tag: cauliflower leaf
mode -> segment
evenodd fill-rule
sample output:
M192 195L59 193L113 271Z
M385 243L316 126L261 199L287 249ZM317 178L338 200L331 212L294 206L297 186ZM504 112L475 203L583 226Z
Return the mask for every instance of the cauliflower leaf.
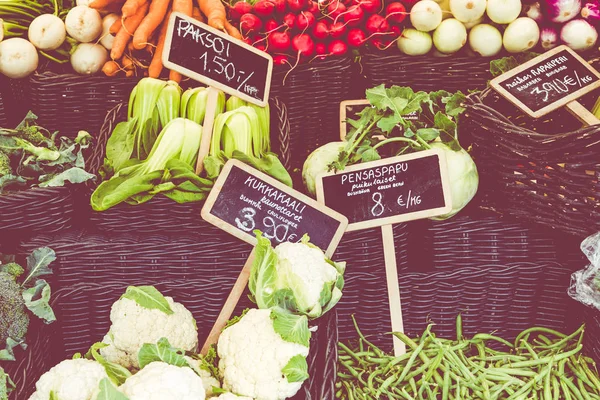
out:
M100 391L96 399L97 400L128 400L128 397L119 391L114 386L109 379L105 378L100 381Z
M299 344L308 347L310 343L311 334L308 328L308 320L306 316L300 316L291 314L281 309L276 308L271 310L270 316L273 323L273 328L285 341Z
M92 359L102 365L111 381L117 385L123 384L128 377L132 376L131 372L124 367L118 364L109 362L99 353L99 349L109 346L105 343L99 342L92 345L88 351L85 356L86 359Z
M55 315L49 303L51 295L51 289L49 284L44 279L38 279L34 286L24 291L22 295L25 302L25 306L36 316L44 320L46 324L56 321Z
M154 286L129 286L126 291L127 292L120 297L123 298L129 299L134 301L142 307L149 309L157 309L168 315L174 314L174 312L165 298Z
M151 344L147 343L142 346L138 354L138 358L140 369L142 369L147 365L155 361L161 361L170 365L181 367L186 366L191 367L184 357L184 352L183 350L172 347L167 339L163 337L155 344Z
M288 363L282 370L283 375L287 378L288 382L292 383L295 382L302 382L309 378L308 369L308 365L305 357L301 355L296 355L290 359Z

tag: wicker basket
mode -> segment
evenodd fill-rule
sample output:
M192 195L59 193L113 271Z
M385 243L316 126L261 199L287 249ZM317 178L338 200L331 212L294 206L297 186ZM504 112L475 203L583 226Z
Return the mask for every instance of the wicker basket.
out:
M24 246L24 253L43 245L51 245L58 257L54 266L53 285L58 294L54 303L58 322L47 327L55 331L48 346L55 351L51 356L35 362L28 362L16 378L22 384L18 399L32 391L32 385L40 374L60 360L87 349L91 344L102 339L110 324L109 317L111 305L125 290L128 285L154 285L164 294L172 297L190 310L198 322L200 344L206 338L250 251L250 246L215 228L207 228L202 235L174 236L169 237L160 235L134 237L130 235L89 235L79 232L72 232L55 236L47 235L37 237ZM334 399L335 364L337 357L337 336L335 311L319 320L319 327L313 339L309 361L309 369L312 379L304 385L296 400ZM246 295L237 307L236 314L251 305ZM48 336L42 329L39 335ZM30 353L28 357L39 357Z
M402 54L395 47L386 51L374 51L366 53L362 58L361 62L366 79L367 87L372 87L382 84L387 86L394 85L408 86L417 91L427 91L446 90L452 92L460 90L464 93L472 89L484 89L491 78L489 70L490 59L486 58L453 55L449 57L415 56L409 56Z
M199 215L204 202L195 202L179 204L164 196L158 195L148 202L140 205L131 205L123 203L102 212L92 212L89 205L86 206L92 225L103 231L121 231L125 229L129 231L140 232L169 232L192 231L203 229L205 224ZM272 128L272 147L275 152L280 155L280 159L284 166L289 169L290 156L289 135L289 124L287 120L287 113L285 105L277 99L271 99L271 127L277 127L277 129ZM94 174L101 168L105 155L106 143L117 123L126 118L126 104L122 103L113 108L108 114L100 132L97 145L90 161L90 169Z
M0 75L0 89L1 105L2 109L0 111L0 127L14 128L23 119L30 108L29 83L28 78L18 79L10 79Z
M80 130L86 130L95 136L99 131L107 112L117 104L127 100L133 87L137 84L138 80L133 78L109 78L103 75L93 76L84 76L72 74L60 74L53 72L47 71L42 73L36 73L31 76L29 82L32 111L39 117L38 123L51 131L60 131L62 136L75 137Z
M301 169L305 159L313 150L321 145L332 141L339 140L339 105L341 101L351 99L356 78L355 71L355 65L350 57L336 57L323 60L315 60L311 63L299 65L290 72L289 67L275 69L272 81L271 95L281 99L287 106L291 133L290 152L293 156L291 165L293 169ZM301 183L296 175L295 183Z
M466 119L470 122L474 154L480 175L480 190L486 199L487 206L501 213L583 238L600 229L600 125L582 128L580 123L563 109L538 120L534 120L522 114L491 90L487 90L478 95L471 95L468 100Z

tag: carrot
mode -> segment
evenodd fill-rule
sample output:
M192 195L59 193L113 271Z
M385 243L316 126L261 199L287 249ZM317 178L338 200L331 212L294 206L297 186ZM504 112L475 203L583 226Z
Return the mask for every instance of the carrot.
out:
M118 63L112 60L107 62L103 66L102 70L105 74L105 75L110 77L114 76L120 71L120 67Z
M181 74L178 73L178 72L171 70L170 72L169 79L178 83L180 83L182 78Z
M197 20L201 22L204 22L204 18L200 10L197 6L194 6L193 8L192 17Z
M135 73L135 69L134 71L133 69L131 70L126 71L126 77L133 77Z
M130 57L126 56L122 59L123 69L128 70L136 69L135 68L134 63L132 59Z
M113 47L111 51L111 59L119 59L123 54L133 34L146 14L148 8L148 4L143 4L134 15L126 19L124 19L122 27L117 34L113 43Z
M152 0L149 9L149 11L135 32L133 39L134 48L139 50L144 48L147 45L149 38L163 20L171 0Z
M180 12L188 16L192 16L193 10L193 4L192 0L173 0L173 11L178 12Z
M228 34L233 37L237 39L242 40L243 38L239 30L228 21L226 19L225 24L225 28Z
M166 38L168 26L168 22L170 14L170 10L167 14L169 16L163 21L159 35L158 43L150 65L148 69L148 75L153 78L158 78L161 73L163 68L162 59L162 54Z
M227 21L225 8L220 0L197 0L201 11L207 17L208 25L216 29L223 30Z
M118 33L122 26L122 22L121 18L119 18L113 23L109 29L109 32L114 35Z
M89 5L89 7L96 9L103 9L115 3L121 3L124 1L118 0L93 0Z
M138 10L144 5L146 4L148 0L127 0L123 6L122 9L122 16L123 18L127 18L137 14Z

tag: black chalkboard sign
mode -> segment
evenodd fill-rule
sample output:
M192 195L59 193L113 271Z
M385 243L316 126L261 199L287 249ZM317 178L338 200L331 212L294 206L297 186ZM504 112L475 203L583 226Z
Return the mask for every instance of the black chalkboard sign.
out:
M348 218L237 160L229 160L221 173L202 210L202 218L250 244L256 244L254 229L262 231L264 236L270 239L273 245L287 241L299 242L304 234L308 234L312 243L322 249L331 257L348 225Z
M491 86L515 105L533 117L538 118L571 102L600 86L600 74L575 52L568 47L563 45L539 56L520 66L498 77L491 81Z
M351 166L340 172L326 174L318 177L316 183L318 200L347 217L349 221L348 231L374 227L445 214L451 210L450 192L448 186L446 160L442 151L435 149L397 157Z
M173 12L171 16L163 53L163 64L168 68L213 87L220 89L229 94L264 107L268 101L273 63L272 57L266 53L262 52L247 44L181 13Z

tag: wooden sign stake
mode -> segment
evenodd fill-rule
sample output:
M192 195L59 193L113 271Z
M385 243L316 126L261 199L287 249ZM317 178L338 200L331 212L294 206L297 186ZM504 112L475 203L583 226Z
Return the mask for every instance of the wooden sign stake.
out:
M214 122L218 100L219 90L209 86L208 89L208 93L205 117L203 123L200 149L199 150L196 168L196 174L198 175L202 172L204 167L203 162L205 157L209 154L213 131Z
M580 103L577 101L573 101L566 104L565 108L585 126L590 126L600 124L600 120L592 113Z
M393 230L393 225L385 225L381 227L386 273L386 277L388 293L392 330L394 332L404 332L403 320L401 303L401 299L398 280L397 266ZM406 353L405 343L395 336L393 336L394 355L399 356Z

